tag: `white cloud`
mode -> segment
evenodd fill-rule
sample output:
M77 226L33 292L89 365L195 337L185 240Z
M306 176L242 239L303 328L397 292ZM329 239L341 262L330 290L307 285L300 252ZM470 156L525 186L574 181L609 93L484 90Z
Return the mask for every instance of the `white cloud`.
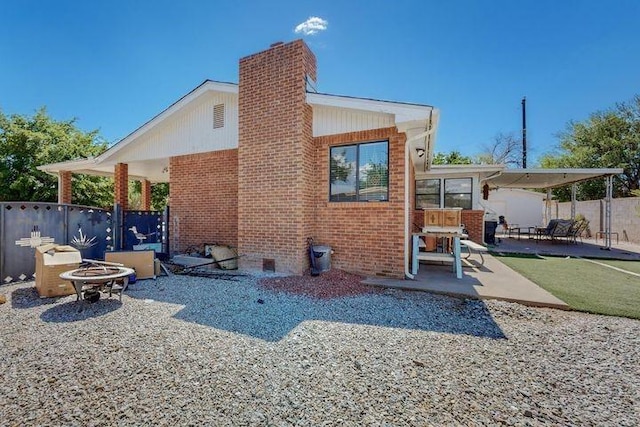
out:
M297 34L301 33L305 35L313 35L321 31L326 30L328 25L328 21L318 17L311 17L302 23L296 26L294 32Z

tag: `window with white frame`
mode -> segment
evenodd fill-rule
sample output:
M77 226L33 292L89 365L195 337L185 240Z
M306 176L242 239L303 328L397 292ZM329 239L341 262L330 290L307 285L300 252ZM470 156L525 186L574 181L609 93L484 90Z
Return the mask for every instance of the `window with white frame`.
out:
M389 163L388 140L330 147L330 202L347 202L388 201L389 175Z
M465 209L472 209L472 178L448 178L442 179L438 178L430 179L416 180L415 205L416 209L436 208L452 208L459 207Z

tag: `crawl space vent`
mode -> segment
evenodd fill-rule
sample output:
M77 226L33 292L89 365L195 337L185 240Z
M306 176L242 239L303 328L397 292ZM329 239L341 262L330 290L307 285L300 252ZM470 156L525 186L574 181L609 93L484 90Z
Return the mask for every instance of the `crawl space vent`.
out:
M213 106L213 128L216 129L224 127L224 104L218 104Z

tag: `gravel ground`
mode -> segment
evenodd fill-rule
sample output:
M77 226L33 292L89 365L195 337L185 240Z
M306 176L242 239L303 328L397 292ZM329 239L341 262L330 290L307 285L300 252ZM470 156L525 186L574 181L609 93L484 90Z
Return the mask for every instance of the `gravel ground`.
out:
M54 425L75 426L118 425L259 425L344 426L463 425L548 425L639 426L640 348L640 321L527 307L509 303L469 301L409 291L355 292L323 298L288 292L249 276L231 280L176 276L137 282L121 300L104 298L95 304L77 303L74 296L39 300L31 282L0 287L8 302L0 306L0 426Z

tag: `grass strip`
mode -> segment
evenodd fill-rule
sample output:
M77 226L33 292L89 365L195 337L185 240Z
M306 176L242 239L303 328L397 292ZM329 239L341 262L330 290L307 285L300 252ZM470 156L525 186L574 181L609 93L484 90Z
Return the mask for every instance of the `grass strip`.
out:
M562 300L573 309L592 313L640 319L640 278L617 271L580 259L556 257L513 256L496 256L497 259ZM617 265L616 267L634 271L625 264L627 268Z

